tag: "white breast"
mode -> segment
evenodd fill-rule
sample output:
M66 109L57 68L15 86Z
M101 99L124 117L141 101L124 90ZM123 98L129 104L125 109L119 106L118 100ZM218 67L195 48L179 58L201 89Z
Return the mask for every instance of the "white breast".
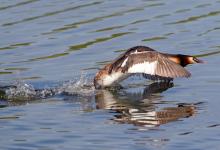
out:
M120 72L114 72L104 78L103 81L103 85L105 86L109 86L113 84L121 81L127 78L128 76L129 78L129 74Z

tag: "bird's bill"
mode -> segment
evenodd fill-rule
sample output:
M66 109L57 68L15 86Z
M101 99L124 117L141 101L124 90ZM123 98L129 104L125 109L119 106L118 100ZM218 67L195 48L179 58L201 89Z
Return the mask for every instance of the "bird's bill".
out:
M196 62L199 63L204 63L206 62L200 59L197 59Z
M202 60L194 57L194 61L197 63L204 63L206 62Z

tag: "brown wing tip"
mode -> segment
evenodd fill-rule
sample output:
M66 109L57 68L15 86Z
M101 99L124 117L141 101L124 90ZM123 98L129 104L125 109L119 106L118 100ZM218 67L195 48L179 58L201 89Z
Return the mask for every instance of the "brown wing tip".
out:
M189 71L188 74L187 78L191 77L191 73Z
M187 78L191 77L191 73L189 71L185 70L185 75L183 76Z
M180 74L175 77L178 78L179 76L179 78L183 77L187 78L191 77L191 73L187 71L186 71L182 74Z

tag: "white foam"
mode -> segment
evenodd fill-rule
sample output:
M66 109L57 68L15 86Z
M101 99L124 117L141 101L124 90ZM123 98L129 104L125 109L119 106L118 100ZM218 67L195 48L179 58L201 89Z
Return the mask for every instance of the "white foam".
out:
M21 81L17 82L12 86L5 91L6 95L6 98L10 100L27 100L42 99L46 98L60 94L75 95L82 95L86 96L94 94L95 89L92 81L86 74L82 73L80 77L61 83L60 86L52 87L48 88L36 89L33 87L33 85L25 83Z
M77 94L82 95L90 95L94 93L95 89L93 85L92 79L91 79L85 74L82 73L79 79L75 80L71 80L67 82L63 83L63 84L59 89L59 93L65 92L66 94L73 95Z

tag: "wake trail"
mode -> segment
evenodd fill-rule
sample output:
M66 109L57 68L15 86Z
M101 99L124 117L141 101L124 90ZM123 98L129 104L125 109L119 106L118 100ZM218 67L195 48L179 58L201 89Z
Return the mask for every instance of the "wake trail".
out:
M81 74L80 77L76 77L75 79L63 82L57 86L53 87L36 89L33 85L20 81L16 82L14 85L10 86L5 86L0 88L1 94L0 92L1 96L2 99L13 100L29 100L44 99L58 95L72 95L76 96L78 95L85 96L89 96L94 94L95 89L93 85L92 79L89 75L85 74Z

